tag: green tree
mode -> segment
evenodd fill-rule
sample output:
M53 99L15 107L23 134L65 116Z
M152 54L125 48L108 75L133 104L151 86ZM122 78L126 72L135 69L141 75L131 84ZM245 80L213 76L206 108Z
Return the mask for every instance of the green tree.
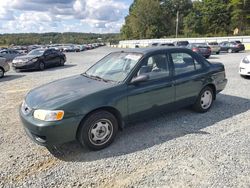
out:
M125 20L125 24L122 28L121 30L123 38L127 39L134 38L140 39L143 38L158 38L164 36L165 32L166 31L164 25L165 27L164 21L167 22L168 17L164 17L163 9L162 8L160 4L159 0L137 0L131 5L129 14L126 18Z

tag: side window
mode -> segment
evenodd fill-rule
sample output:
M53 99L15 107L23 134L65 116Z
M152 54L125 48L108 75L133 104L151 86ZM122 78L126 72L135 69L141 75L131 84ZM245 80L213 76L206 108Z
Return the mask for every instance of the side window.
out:
M145 59L144 62L140 68L137 74L137 76L144 74L145 74L149 76L149 80L160 79L158 78L168 77L170 74L169 64L168 62L167 55L165 54L156 54L158 55L153 55Z
M202 64L200 63L196 60L190 55L186 53L171 53L171 55L174 65L175 71L175 75L179 75L191 72L202 69Z
M44 55L50 55L51 54L51 50L46 50L44 53Z

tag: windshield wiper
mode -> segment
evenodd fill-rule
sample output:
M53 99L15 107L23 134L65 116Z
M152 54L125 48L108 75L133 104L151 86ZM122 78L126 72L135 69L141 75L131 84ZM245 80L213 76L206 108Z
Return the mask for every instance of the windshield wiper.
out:
M100 80L104 82L115 82L113 80L109 80L102 78L98 76L90 75L86 73L81 74L89 78L91 78L96 80Z

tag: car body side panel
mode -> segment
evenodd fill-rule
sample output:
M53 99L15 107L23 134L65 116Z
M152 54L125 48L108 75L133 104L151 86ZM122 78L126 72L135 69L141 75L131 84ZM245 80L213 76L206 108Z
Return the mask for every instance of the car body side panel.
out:
M153 114L157 113L160 109L168 107L174 103L175 91L173 84L172 78L164 78L160 80L150 81L136 85L129 85L128 88L128 111L130 119L135 119L139 118L148 114Z

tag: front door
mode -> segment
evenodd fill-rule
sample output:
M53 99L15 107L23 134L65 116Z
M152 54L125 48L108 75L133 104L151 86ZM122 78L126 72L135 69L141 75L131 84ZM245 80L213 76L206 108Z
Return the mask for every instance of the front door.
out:
M158 53L145 58L142 62L140 67L134 76L135 77L140 75L145 74L149 76L148 80L144 82L136 84L128 84L128 110L130 119L139 118L142 116L152 115L159 110L165 108L170 105L174 102L174 98L175 90L173 85L172 74L172 69L169 63L166 53Z

